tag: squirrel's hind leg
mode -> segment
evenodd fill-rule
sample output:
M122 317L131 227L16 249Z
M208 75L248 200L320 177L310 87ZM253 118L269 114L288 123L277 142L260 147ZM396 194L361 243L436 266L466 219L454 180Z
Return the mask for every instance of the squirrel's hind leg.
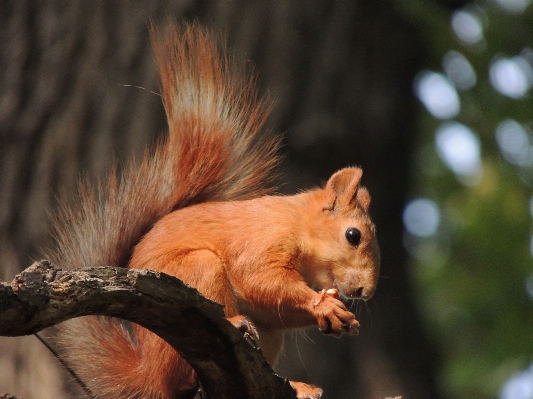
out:
M232 288L226 274L225 270L224 263L216 253L208 249L197 249L182 255L170 262L167 262L160 270L177 278L189 285L195 288L204 296L225 306L224 310L226 317L232 317L238 315Z
M297 396L298 399L318 399L322 397L323 390L320 388L310 384L299 382L289 381L292 388L296 390Z

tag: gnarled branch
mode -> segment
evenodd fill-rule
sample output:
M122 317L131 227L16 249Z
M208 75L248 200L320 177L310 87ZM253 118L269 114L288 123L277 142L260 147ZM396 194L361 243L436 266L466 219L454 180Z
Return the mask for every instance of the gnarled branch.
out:
M0 336L16 336L32 334L71 318L87 315L103 315L121 318L141 325L163 338L190 363L197 373L207 398L247 398L295 398L295 393L287 381L276 375L258 349L225 319L221 305L205 298L195 290L174 277L159 272L110 267L95 267L73 270L60 270L47 261L39 261L20 273L11 283L0 283Z

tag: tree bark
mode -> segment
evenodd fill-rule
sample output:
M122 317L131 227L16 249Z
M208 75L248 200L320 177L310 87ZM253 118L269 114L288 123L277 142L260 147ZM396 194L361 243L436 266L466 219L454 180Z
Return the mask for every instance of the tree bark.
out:
M15 277L11 284L0 283L0 336L16 336L32 334L71 318L89 315L99 315L117 317L139 324L155 333L166 341L192 365L198 375L203 390L208 398L233 399L265 398L294 399L296 395L287 380L276 375L248 333L243 336L224 316L222 306L201 296L197 291L171 276L151 271L109 267L96 267L65 271L54 267L46 260L34 264Z

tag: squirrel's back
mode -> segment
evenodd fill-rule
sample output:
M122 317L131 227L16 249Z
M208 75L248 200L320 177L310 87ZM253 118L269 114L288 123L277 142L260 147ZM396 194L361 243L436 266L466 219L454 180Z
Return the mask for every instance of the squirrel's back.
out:
M134 247L158 220L174 210L202 202L253 198L271 192L272 170L276 165L279 141L262 130L270 109L270 102L258 96L254 75L237 66L224 48L220 48L207 32L194 23L182 29L171 26L161 34L152 28L152 40L161 78L161 94L168 121L169 134L158 142L154 149L146 152L140 164L130 164L119 175L114 168L105 182L97 187L81 181L79 201L62 210L54 220L56 248L48 257L61 268L75 268L91 266L127 266ZM166 397L158 386L143 380L142 368L138 368L138 386L131 386L132 373L121 375L125 370L113 370L114 365L123 364L136 371L140 357L127 329L115 320L98 317L88 317L68 321L61 331L58 342L65 347L67 360L90 388L98 387L97 397Z

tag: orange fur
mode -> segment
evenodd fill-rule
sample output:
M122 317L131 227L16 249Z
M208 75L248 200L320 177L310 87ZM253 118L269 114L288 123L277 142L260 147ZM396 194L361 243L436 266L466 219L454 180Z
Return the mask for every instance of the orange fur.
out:
M147 153L140 167L128 167L120 180L113 171L106 188L96 191L82 183L80 203L66 210L56 221L57 253L53 259L62 266L111 265L153 269L173 275L195 287L207 297L224 304L227 317L237 321L242 314L253 322L259 334L259 344L268 360L275 363L281 347L283 329L317 325L325 332L337 336L344 332L356 335L359 324L336 295L315 292L310 286L326 289L336 288L345 297L369 299L375 290L379 269L379 254L374 227L367 213L371 198L365 188L360 188L361 169L345 168L332 176L325 187L290 196L268 196L272 169L277 162L278 141L259 135L270 107L266 101L258 98L253 78L243 79L234 73L236 67L224 51L220 52L208 35L196 25L181 31L170 27L161 37L155 30L152 37L162 80L162 94L169 125L169 136L157 146L153 154ZM115 319L90 317L68 322L61 335L70 362L93 391L105 398L183 398L197 383L194 371L170 346L153 334L137 325L130 332ZM306 384L292 383L302 397L320 397L321 389ZM360 235L360 241L349 243L346 234L350 228Z

